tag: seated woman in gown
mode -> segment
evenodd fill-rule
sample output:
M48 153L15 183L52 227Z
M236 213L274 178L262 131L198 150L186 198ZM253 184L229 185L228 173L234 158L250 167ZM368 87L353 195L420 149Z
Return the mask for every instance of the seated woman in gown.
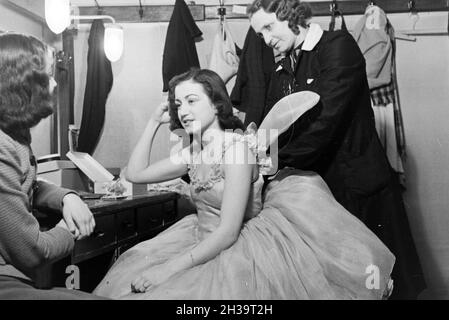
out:
M121 255L95 290L94 294L121 299L381 299L387 297L392 287L390 274L396 259L383 243L362 223L337 203L323 179L317 173L284 168L262 194L263 179L259 170L258 157L249 134L242 134L243 124L232 114L232 106L224 83L217 74L209 70L193 69L170 80L169 102L160 105L150 119L130 158L127 171L128 179L136 183L153 183L176 178L188 173L191 181L189 190L198 212L187 216L154 238L138 244ZM191 144L175 155L153 164L149 164L151 146L158 128L169 121L173 130L183 128L191 137Z

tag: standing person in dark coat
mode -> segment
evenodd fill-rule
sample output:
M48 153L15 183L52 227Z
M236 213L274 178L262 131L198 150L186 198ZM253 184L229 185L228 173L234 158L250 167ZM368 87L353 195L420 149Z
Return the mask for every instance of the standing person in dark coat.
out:
M317 172L323 177L337 200L349 211L365 223L390 248L397 260L392 276L396 286L392 298L415 299L425 285L423 274L410 229L399 186L376 133L374 115L371 106L364 59L357 44L347 31L326 32L321 29L319 25L308 22L312 16L311 8L298 0L255 0L248 8L252 28L263 37L267 45L285 54L285 58L277 63L273 71L267 95L266 114L279 99L293 92L308 90L318 93L321 99L317 106L309 111L286 131L279 139L278 168L289 167Z

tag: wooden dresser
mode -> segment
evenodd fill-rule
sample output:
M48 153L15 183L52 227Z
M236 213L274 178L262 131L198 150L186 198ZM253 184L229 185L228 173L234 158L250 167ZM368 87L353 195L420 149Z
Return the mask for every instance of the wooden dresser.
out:
M80 273L80 289L84 291L91 291L120 254L137 243L151 238L170 226L180 218L178 214L178 194L170 192L151 192L145 195L131 196L122 200L85 200L95 217L96 225L94 232L88 237L75 242L75 247L70 256L59 261L50 266L39 270L36 282L38 287L45 288L53 286L66 286L67 277L71 275L67 267L76 266Z

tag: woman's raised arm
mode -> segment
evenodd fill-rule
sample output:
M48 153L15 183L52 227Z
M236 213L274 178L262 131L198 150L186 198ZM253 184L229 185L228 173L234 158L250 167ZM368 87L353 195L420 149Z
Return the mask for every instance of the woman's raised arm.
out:
M170 158L159 161L153 164L149 165L150 154L155 135L161 124L168 123L170 120L168 113L168 102L164 102L159 105L151 117L143 133L135 147L129 160L126 172L126 179L135 183L154 183L173 179L184 175L187 171L187 164L177 162Z

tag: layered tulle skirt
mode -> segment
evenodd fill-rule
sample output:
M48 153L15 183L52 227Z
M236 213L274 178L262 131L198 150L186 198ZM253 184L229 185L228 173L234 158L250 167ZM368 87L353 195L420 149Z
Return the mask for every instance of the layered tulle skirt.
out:
M169 259L191 249L199 242L197 214L187 216L151 240L142 242L121 255L95 290L95 294L112 298L127 299L332 299L382 299L391 288L390 276L395 260L394 256L380 240L362 223L337 203L322 178L313 173L291 170L287 175L270 183L265 193L264 205L259 215L244 223L237 241L230 247L207 262L176 274L158 286L151 286L149 291L142 293L131 293L131 282L141 273L165 262Z

